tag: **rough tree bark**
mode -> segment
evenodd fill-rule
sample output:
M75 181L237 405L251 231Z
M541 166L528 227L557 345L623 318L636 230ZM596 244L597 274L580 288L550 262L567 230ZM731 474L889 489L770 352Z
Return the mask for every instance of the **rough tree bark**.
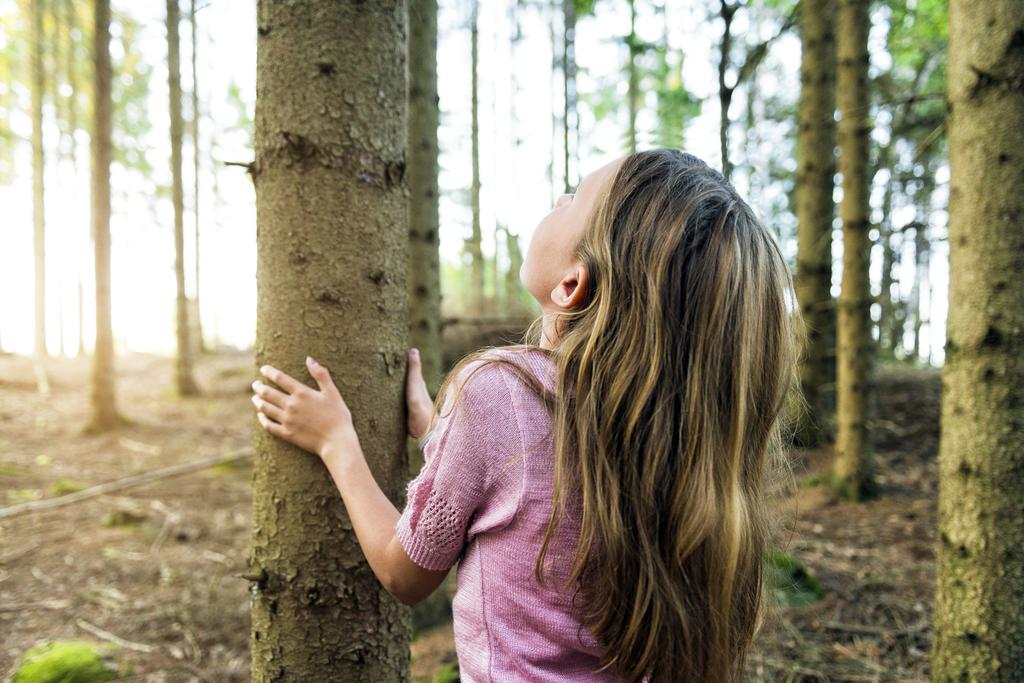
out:
M177 0L167 0L166 7L168 54L168 74L172 183L172 198L174 213L175 268L176 290L176 358L174 380L177 393L181 396L192 396L198 394L199 390L193 376L188 309L185 287L184 264L184 209L182 167L182 146L183 128L180 74L180 46L179 33L180 13Z
M868 74L869 59L867 48L870 0L838 0L837 35L837 98L840 115L838 130L840 150L839 163L843 193L840 208L843 230L843 273L838 308L837 381L837 430L833 485L835 492L842 497L858 500L874 494L873 457L868 424L873 392L872 370L873 360L873 342L871 335L869 268L870 239L869 176L868 168L870 133Z
M937 681L966 680L983 682L1024 681L1024 511L1020 497L1024 487L1024 287L1020 275L1024 269L1024 125L1024 5L1017 0L995 0L985 3L951 0L949 16L950 30L948 84L951 185L949 209L950 284L945 367L943 371L942 429L940 446L939 534L932 678Z
M437 0L409 0L408 179L410 192L409 211L409 288L410 344L419 350L424 378L432 396L436 393L441 377L439 245L438 134L439 108L436 61L437 39ZM410 445L410 469L417 474L423 463L418 444Z
M835 11L835 0L804 0L800 12L800 25L802 44L801 85L798 116L796 213L798 222L796 292L807 333L807 350L801 368L801 383L809 409L798 424L797 437L802 445L810 447L831 439L834 407L836 319L835 302L831 293L832 275L832 227L835 210L833 198L835 170Z
M257 89L254 177L257 213L257 312L256 367L269 363L314 387L303 362L308 354L327 367L349 406L369 465L386 496L401 508L408 476L405 398L405 354L408 336L407 293L408 227L405 167L406 114L405 3L385 0L320 0L297 4L278 0L258 0ZM253 681L408 681L410 613L380 585L366 562L340 497L319 458L255 428L254 516L250 559Z

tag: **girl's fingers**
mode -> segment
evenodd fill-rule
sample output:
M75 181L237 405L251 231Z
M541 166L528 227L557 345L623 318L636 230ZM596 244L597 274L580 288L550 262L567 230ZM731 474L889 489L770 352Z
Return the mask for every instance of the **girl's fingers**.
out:
M269 402L264 400L259 396L253 396L251 400L256 407L258 411L279 423L283 421L284 414L282 409L275 405Z
M280 387L288 394L293 394L297 391L307 386L283 372L269 365L265 365L260 368L261 373Z
M284 428L278 423L271 420L261 412L257 412L257 418L266 431L273 435L281 438L285 438Z
M280 391L257 380L251 385L255 393L265 401L279 407L283 407L288 396Z

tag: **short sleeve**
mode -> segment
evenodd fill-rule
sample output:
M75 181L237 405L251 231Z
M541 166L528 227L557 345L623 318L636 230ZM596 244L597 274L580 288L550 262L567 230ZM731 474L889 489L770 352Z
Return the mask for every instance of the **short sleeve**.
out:
M499 364L474 360L463 369L450 388L437 420L424 445L424 465L420 472L407 486L406 505L396 526L396 533L410 560L427 569L442 570L453 566L462 553L467 541L467 530L473 518L507 488L508 479L500 465L504 455L517 449L521 441L510 390ZM452 401L460 385L463 389L458 401Z

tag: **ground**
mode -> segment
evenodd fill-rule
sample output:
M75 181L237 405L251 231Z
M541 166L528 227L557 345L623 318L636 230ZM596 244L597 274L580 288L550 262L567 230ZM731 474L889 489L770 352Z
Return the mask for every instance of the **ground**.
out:
M246 460L141 485L52 509L0 519L0 676L8 678L18 654L47 639L120 641L119 658L131 667L130 681L248 681L249 606L246 580L234 576L245 571L251 519L250 468ZM927 681L934 571L939 383L938 372L883 367L879 374L879 408L874 430L881 497L866 503L833 502L814 478L828 466L828 449L794 452L794 476L804 484L779 503L790 522L783 546L820 579L826 597L812 605L775 611L755 645L749 664L750 681ZM142 354L118 356L118 408L132 423L114 433L94 436L80 433L88 416L88 358L50 360L51 396L37 394L30 361L22 356L0 355L0 508L59 495L125 476L246 448L255 424L249 384L255 377L250 353L223 352L201 356L195 371L203 395L181 400L172 395L172 359ZM454 660L451 624L423 633L413 644L414 680L430 681L433 674Z

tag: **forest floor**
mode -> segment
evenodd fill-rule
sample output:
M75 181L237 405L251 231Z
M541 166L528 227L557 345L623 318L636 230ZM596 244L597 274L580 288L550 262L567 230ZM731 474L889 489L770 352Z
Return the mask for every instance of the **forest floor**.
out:
M7 679L19 654L45 640L121 640L118 659L131 665L131 681L246 681L249 677L249 601L247 580L234 576L245 570L251 529L251 465L245 460L141 485L57 508L0 519L0 676ZM885 367L879 370L879 404L874 429L881 496L866 503L836 502L815 479L830 464L828 449L795 452L794 475L804 484L780 503L791 520L784 548L805 564L821 583L825 598L808 606L775 610L755 644L749 663L751 681L927 681L933 587L940 384L938 372ZM202 396L179 400L172 395L172 359L133 353L117 358L118 407L132 423L112 434L82 435L88 411L88 358L50 360L52 394L46 398L36 393L31 362L24 356L0 355L0 508L55 496L126 476L247 447L255 424L249 386L254 376L250 352L223 352L201 356L195 369ZM455 659L451 624L422 633L412 646L414 681L430 681L433 673Z

